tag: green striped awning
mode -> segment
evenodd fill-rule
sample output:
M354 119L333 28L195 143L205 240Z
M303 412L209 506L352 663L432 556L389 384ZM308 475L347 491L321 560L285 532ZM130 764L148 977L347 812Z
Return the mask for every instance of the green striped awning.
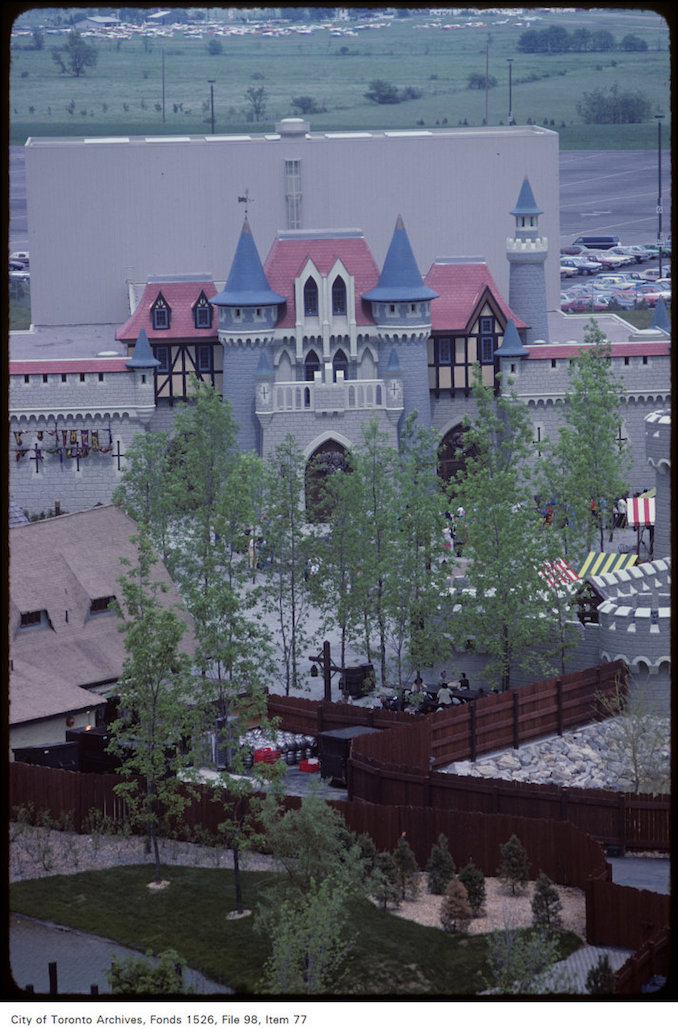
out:
M590 552L585 560L579 573L580 578L614 572L630 567L636 563L637 553L610 553Z

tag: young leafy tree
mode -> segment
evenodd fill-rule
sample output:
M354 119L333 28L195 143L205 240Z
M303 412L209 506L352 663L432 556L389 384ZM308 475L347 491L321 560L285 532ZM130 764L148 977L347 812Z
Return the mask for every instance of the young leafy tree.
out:
M525 889L529 876L530 865L528 855L519 839L514 833L506 843L501 846L501 862L497 872L497 876L504 886L510 887L511 894L515 895Z
M138 550L137 566L133 567L123 558L130 571L120 578L121 599L118 605L123 620L120 629L125 635L126 656L119 682L121 716L111 724L111 749L120 755L122 781L114 790L126 800L133 824L144 827L154 857L156 882L161 880L158 838L165 819L178 817L191 799L178 774L188 763L180 748L182 739L191 735L193 728L188 657L179 649L186 626L175 610L162 604L159 596L167 587L153 578L152 571L156 559L147 533L142 525L138 535L133 538Z
M489 938L487 964L490 974L485 983L488 992L505 995L532 995L574 992L568 974L548 971L559 959L557 936L552 933L542 930L528 930L506 926L491 933Z
M62 74L70 74L75 77L79 77L84 74L86 68L95 66L98 58L98 49L92 44L87 42L76 29L72 29L62 46L51 48L52 57Z
M310 538L305 526L305 517L302 505L304 493L304 458L293 436L289 435L272 453L264 465L262 496L262 533L264 540L262 556L265 562L265 587L262 594L262 600L265 610L276 615L283 656L286 694L301 687L300 661L307 651L306 625L309 613L309 594L305 580L306 563L310 553Z
M470 559L465 572L471 588L460 597L460 609L450 627L459 644L474 637L489 656L485 675L497 675L502 691L510 689L512 668L519 662L525 670L544 671L551 667L550 656L559 644L554 639L552 610L539 599L545 583L540 573L549 554L540 516L531 493L529 463L532 433L527 410L512 395L497 395L482 383L479 366L475 366L473 394L477 405L477 416L469 422L465 439L469 455L465 469L457 476L454 487L458 502L464 507L467 539L463 554Z
M169 434L164 432L136 433L127 449L124 475L112 494L113 503L121 506L134 521L144 523L147 527L153 542L165 561L169 555L169 531L173 509L167 486L170 469L171 444Z
M548 450L547 460L559 473L559 482L551 475L553 493L567 505L568 535L574 543L575 557L582 556L593 548L596 540L601 551L605 549L605 517L611 518L616 499L627 495L630 460L628 444L620 439L622 383L616 378L612 368L610 343L595 320L591 319L584 337L584 345L570 368L571 384L564 407L565 423L561 426L558 438Z
M486 888L485 877L481 869L477 868L471 858L466 866L459 871L458 876L459 881L463 884L466 890L473 918L478 917L485 902L486 896Z
M124 958L112 957L110 970L107 974L112 994L127 996L182 995L190 991L183 982L185 963L174 950L166 950L161 953L157 962L153 962L150 957L128 957Z
M631 687L621 675L615 683L614 691L610 695L596 694L597 706L604 718L609 719L610 730L607 738L610 751L620 759L625 775L630 781L634 793L647 793L654 794L670 792L670 779L668 753L670 748L670 733L667 721L658 717L649 700L646 683L635 683Z
M531 903L531 907L533 915L532 924L538 928L552 929L560 926L562 905L558 890L545 873L541 872L535 883L534 891Z

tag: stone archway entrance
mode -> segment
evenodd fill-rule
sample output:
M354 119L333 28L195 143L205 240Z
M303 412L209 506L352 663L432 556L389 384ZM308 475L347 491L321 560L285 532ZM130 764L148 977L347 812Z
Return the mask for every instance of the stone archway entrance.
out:
M326 493L326 484L330 476L340 471L348 471L348 452L344 446L335 440L330 439L321 444L308 459L305 471L305 497L306 517L309 522L323 522L327 520L329 513L329 502Z

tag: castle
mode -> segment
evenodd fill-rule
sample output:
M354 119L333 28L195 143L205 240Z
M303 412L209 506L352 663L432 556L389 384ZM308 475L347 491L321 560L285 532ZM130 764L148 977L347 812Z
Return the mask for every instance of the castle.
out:
M552 135L492 130L416 138L349 140L352 176L368 167L393 144L401 161L399 196L414 147L478 146L487 159L491 146L523 144L520 161L512 153L497 191L488 190L483 217L475 219L482 248L493 257L434 257L426 270L419 267L409 232L422 239L409 195L410 222L396 210L387 215L388 190L373 204L391 233L383 260L377 263L368 236L360 229L300 227L317 197L293 180L295 159L308 170L314 153L321 162L336 159L338 140L319 140L289 124L271 146L285 143L285 228L274 231L262 262L248 211L222 268L226 275L178 271L176 238L168 260L173 274L140 276L137 271L160 259L156 239L135 254L124 282L109 281L98 322L74 317L77 304L91 316L95 289L64 295L58 274L46 264L38 298L42 322L10 336L10 499L31 516L56 510L77 511L108 502L125 469L125 454L136 432L172 428L174 407L190 398L193 374L211 383L232 406L243 448L266 456L291 432L307 458L345 453L360 440L362 427L374 419L396 448L404 418L413 413L439 436L439 470L445 479L454 473L464 417L476 413L471 390L471 370L479 362L484 383L494 385L497 372L506 373L533 421L535 456L544 437L557 431L570 383L568 371L582 344L590 316L562 314L554 301L553 249L542 221L558 225L551 185L543 211L537 204L531 176L517 173L526 154L543 184L538 153L552 158ZM613 370L623 384L618 439L631 445L630 495L657 485L655 557L670 556L670 323L660 303L650 329L638 331L614 313L596 315L596 322L611 344ZM655 640L656 618L647 630L648 647L637 643L645 615L634 617L635 649L603 638L621 625L617 599L625 590L607 584L590 665L621 655L649 655L648 667L665 669L669 651ZM168 140L139 152L126 141L108 141L108 150L122 161L143 152L152 171L162 150L170 167L186 160L187 142ZM651 586L651 611L666 612L669 569ZM37 141L31 181L39 183L50 141ZM431 182L440 210L450 207L450 184ZM93 255L92 277L99 284L110 257ZM356 206L373 225L375 216L363 196ZM121 293L126 296L126 314L115 324L108 320L120 308ZM506 198L510 181L514 196L500 216L496 206ZM461 239L468 239L467 213L459 213ZM422 252L441 242L429 229ZM72 217L81 226L89 212L82 205ZM445 221L446 246L459 242ZM470 186L474 211L484 202ZM496 240L507 215L511 231ZM211 148L200 141L198 163ZM94 144L81 146L86 162ZM278 158L263 164L274 174ZM227 144L215 139L212 151Z

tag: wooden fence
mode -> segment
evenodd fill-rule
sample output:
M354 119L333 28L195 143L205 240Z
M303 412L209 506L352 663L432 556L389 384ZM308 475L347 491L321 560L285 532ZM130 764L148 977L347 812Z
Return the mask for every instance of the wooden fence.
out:
M670 973L676 968L671 946L671 938L668 931L661 931L656 933L639 948L615 974L616 993L624 995L638 995L645 985L657 975L668 981Z

